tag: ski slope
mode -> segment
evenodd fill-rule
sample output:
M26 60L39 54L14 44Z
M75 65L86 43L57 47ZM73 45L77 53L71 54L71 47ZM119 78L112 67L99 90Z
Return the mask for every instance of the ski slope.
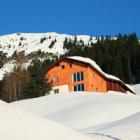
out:
M27 110L36 114L44 118L46 118L62 124L63 125L73 129L90 135L94 138L100 139L119 140L119 139L124 140L133 140L131 139L138 140L140 137L140 127L139 129L140 123L139 119L140 117L140 97L136 95L129 95L116 92L110 92L106 94L98 93L78 92L76 93L71 93L52 95L42 97L38 98L20 101L12 103L12 105L17 106L22 109ZM124 130L126 126L129 129Z

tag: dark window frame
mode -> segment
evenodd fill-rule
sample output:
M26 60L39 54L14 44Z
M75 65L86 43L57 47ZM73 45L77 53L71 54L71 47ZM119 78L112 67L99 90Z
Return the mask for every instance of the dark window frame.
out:
M84 79L84 75L83 71L81 72L77 72L72 74L72 82L77 82L85 80Z
M74 85L73 87L73 91L85 91L85 87L84 84L77 84L79 85Z
M54 94L58 94L59 93L59 89L54 89Z

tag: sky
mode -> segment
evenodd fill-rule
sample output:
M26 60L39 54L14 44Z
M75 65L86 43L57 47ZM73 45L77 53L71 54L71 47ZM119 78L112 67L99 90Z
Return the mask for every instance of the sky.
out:
M86 35L115 35L119 33L124 33L129 34L135 31L140 38L140 0L0 0L0 35L8 34L18 32L54 32L75 35L81 34Z

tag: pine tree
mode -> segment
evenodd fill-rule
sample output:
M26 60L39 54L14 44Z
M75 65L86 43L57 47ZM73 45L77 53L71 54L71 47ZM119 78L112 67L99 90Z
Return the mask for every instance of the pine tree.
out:
M48 82L47 84L47 78L46 80L43 72L43 68L42 64L39 59L34 59L36 60L33 60L31 64L28 68L28 69L30 76L30 81L24 91L26 99L27 98L31 98L36 97L43 96L47 94L48 94L51 89L51 86Z

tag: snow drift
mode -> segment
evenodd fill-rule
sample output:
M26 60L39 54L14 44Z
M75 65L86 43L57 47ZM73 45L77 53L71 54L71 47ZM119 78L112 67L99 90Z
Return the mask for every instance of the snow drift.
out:
M7 104L1 101L0 102L0 139L3 140L79 140L86 140L90 139L90 138L77 132L71 130L61 125L54 122L47 120L49 119L44 119L31 113L22 110Z
M115 139L115 138L119 140L140 140L140 112L136 113L135 114L130 116L123 119L117 120L119 121L114 121L112 122L99 125L97 125L93 127L91 127L82 131L85 133L89 133L88 134L94 135L94 133L98 134L99 135L103 135L107 137L109 137L109 136Z
M116 92L110 92L106 94L100 93L77 92L75 93L61 94L55 95L51 95L34 99L31 99L17 102L13 103L12 104L19 107L20 108L30 111L38 115L43 117L60 123L66 126L71 128L91 135L95 138L98 136L102 137L99 139L119 139L126 140L138 139L140 136L138 132L140 132L139 126L140 126L139 120L138 118L140 110L140 97L135 95L129 95ZM134 113L138 113L136 118ZM128 127L128 129L124 131L122 130L126 128ZM132 114L132 117L128 117L131 116ZM113 127L110 126L115 126Z

